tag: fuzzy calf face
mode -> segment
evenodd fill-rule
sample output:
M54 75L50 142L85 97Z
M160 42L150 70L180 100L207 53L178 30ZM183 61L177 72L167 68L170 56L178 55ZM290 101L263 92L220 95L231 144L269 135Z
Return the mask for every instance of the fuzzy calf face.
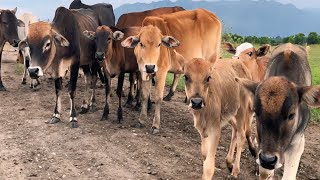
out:
M270 49L270 45L265 45L261 46L258 50L255 49L252 44L248 43L244 43L235 48L236 47L232 44L227 42L225 44L224 42L224 47L225 51L230 52L228 53L234 54L233 58L235 59L250 60L254 60L258 58L256 57L261 57L266 55Z
M184 66L185 88L189 106L193 109L195 110L199 110L203 108L206 104L210 82L212 79L212 65L207 61L203 59L199 59L195 58L190 61Z
M160 52L161 47L160 49L161 44L162 44L167 47L174 47L179 46L180 42L173 37L171 36L163 36L160 31L157 27L150 25L141 28L140 33L136 36L131 36L126 39L122 42L122 46L124 47L131 48L135 48L135 54L137 58L139 69L142 74L152 74L156 73L159 68L157 65L162 64L158 62L161 61Z
M60 34L56 32L52 29L50 24L45 22L37 22L29 26L29 32L27 37L19 43L19 50L29 46L31 59L30 62L30 67L28 68L29 74L31 78L38 78L43 75L43 74L51 65L57 52L56 51L57 46L69 46L69 41L64 37Z
M308 109L301 109L300 103L304 102L310 106L319 106L320 94L320 87L298 87L293 83L289 81L284 77L271 77L260 84L247 80L241 79L236 81L240 81L242 85L255 94L254 111L255 109L257 123L258 143L258 152L257 163L265 169L276 169L281 167L284 161L284 153L290 146L291 141L296 132L299 125L303 118L308 118L303 116L302 118L301 111L308 111Z

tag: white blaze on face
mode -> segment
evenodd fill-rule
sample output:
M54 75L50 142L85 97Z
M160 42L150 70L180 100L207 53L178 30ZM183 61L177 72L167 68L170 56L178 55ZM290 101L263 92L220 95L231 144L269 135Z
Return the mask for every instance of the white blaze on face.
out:
M243 43L236 48L236 52L234 56L235 57L237 57L238 58L242 52L250 48L253 48L253 45L250 43L246 43L248 42L244 43Z

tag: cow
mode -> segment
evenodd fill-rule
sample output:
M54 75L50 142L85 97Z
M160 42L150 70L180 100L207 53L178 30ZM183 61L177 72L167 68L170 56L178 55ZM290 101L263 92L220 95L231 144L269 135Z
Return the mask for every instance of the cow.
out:
M143 22L143 26L137 35L126 38L122 43L122 47L133 48L137 59L139 70L142 76L142 107L138 124L137 122L136 127L144 127L147 117L147 99L150 92L150 79L154 76L156 77L155 108L155 115L153 120L152 129L152 133L158 133L160 128L160 107L163 97L166 76L168 72L179 74L183 73L182 69L184 62L178 61L176 53L188 59L196 57L208 58L214 54L215 58L219 56L221 36L221 23L217 16L206 10L202 9L198 9L190 11L182 11L174 13L157 16L146 17ZM174 49L167 49L177 47Z
M84 113L88 111L90 107L94 109L96 105L95 95L96 73L97 70L91 67L93 63L96 49L94 43L82 35L82 32L87 29L94 30L99 26L99 19L95 12L91 10L87 10L83 9L79 10L69 10L63 7L59 7L56 11L52 23L44 22L32 23L29 28L29 32L26 38L19 43L19 48L29 47L31 58L30 67L27 69L31 78L39 78L46 72L54 76L55 82L56 102L53 117L47 122L51 124L58 123L61 117L61 100L62 78L68 69L70 70L70 81L68 91L71 106L70 111L70 127L74 128L78 127L78 121L77 123L75 104L74 100L79 68L80 66L84 72L86 85L85 96L80 113ZM92 88L93 89L91 99L89 96L89 89L90 79L92 79ZM90 69L92 69L92 78L90 75Z
M99 17L99 22L100 20L101 25L114 26L115 26L115 18L113 8L114 7L110 4L104 3L100 3L92 5L87 5L82 3L81 0L73 0L69 7L69 9L91 9L96 12ZM95 61L93 66L97 66L98 70L99 77L103 85L105 84L105 78L102 72L100 66L99 68L99 63Z
M271 46L267 44L262 46L256 50L252 44L246 42L241 44L240 44L236 49L232 43L227 42L223 44L223 46L224 50L232 54L234 54L233 59L239 59L243 61L249 69L252 75L253 80L256 81L260 81L264 80L265 73L267 66L268 63L271 57L267 55L269 51Z
M18 20L16 16L15 16L17 9L18 8L16 8L12 10L8 10L0 9L0 91L6 91L6 89L3 84L1 74L1 58L3 49L6 42L9 42L12 46L17 47L19 42L18 31L17 29L19 25L19 27L23 27L24 25L24 23L22 21Z
M24 24L26 26L22 27L18 27L18 35L20 40L24 39L26 36L29 30L29 25L31 24L39 21L38 18L30 13L23 13L22 15L18 17ZM26 47L21 50L19 50L18 57L18 62L24 65L24 73L23 75L21 84L26 84L27 70L29 66L30 58L30 54L29 49L30 48ZM35 88L41 82L37 78L35 82L32 78L30 85L31 88Z
M268 65L265 80L260 83L239 78L235 79L247 89L254 94L254 109L256 116L257 141L258 145L258 153L256 161L259 165L260 179L264 179L273 178L274 170L284 166L283 179L296 179L297 172L301 156L304 150L305 141L304 132L310 117L309 107L320 107L320 86L312 86L312 78L306 49L300 46L289 43L276 47L272 53L271 60Z
M221 128L230 123L232 128L232 138L226 160L227 166L231 172L232 176L237 177L240 171L240 161L241 153L246 137L251 153L255 154L255 149L251 137L251 124L253 116L253 112L249 107L252 100L251 95L235 81L235 77L251 79L251 75L246 66L240 61L232 59L220 59L215 62L198 58L194 58L186 63L184 67L185 87L187 98L187 105L191 108L195 127L199 132L201 139L201 153L204 161L203 166L203 172L202 179L207 180L211 180L215 170L215 157L221 134ZM233 163L235 147L237 149L235 161Z
M106 75L107 84L106 87L107 91L106 102L102 119L100 120L104 120L108 119L109 110L108 97L110 92L110 88L111 79L117 75L118 75L117 95L119 99L118 116L119 124L123 118L121 101L122 93L124 78L125 73L135 73L138 71L138 67L136 59L134 58L134 54L130 53L130 49L126 49L121 46L121 40L124 36L128 37L128 36L136 34L140 31L140 27L131 27L125 28L121 30L114 27L103 26L99 26L95 31L84 31L83 33L86 37L95 42L97 49L95 56L100 63L104 70L104 74ZM131 90L128 96L128 100L126 104L132 103L133 97ZM134 80L130 78L130 82L134 82ZM131 83L131 88L133 85Z
M140 12L134 12L123 14L119 17L116 27L120 29L133 26L141 26L144 19L148 16L157 16L165 14L176 13L174 12L184 11L185 9L179 6L174 6L176 7L163 7L150 10L148 10ZM167 101L171 100L172 96L173 96L177 86L180 75L176 74L175 73L173 83L170 89L169 94L163 99ZM136 79L132 76L135 74L130 73L130 79ZM131 53L134 54L133 50L131 50L127 53ZM154 78L153 80L153 84L155 84Z

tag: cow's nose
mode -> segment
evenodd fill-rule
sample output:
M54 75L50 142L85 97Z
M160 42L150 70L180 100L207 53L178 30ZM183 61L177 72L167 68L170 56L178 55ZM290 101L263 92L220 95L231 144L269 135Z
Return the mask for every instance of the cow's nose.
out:
M39 78L39 74L40 70L38 67L30 67L28 68L29 76L33 79L38 79Z
M154 73L155 71L155 65L145 65L146 71L148 73Z
M13 43L12 46L14 47L18 47L18 45L20 41L21 40L13 39Z
M263 168L272 170L275 169L275 165L276 165L278 159L277 156L273 155L260 153L260 155L259 153L260 164Z
M202 98L192 98L190 99L191 103L191 107L196 110L197 110L201 109L203 105L203 101Z
M95 53L95 57L99 62L100 60L100 62L104 60L105 56L105 53L103 52L97 52Z

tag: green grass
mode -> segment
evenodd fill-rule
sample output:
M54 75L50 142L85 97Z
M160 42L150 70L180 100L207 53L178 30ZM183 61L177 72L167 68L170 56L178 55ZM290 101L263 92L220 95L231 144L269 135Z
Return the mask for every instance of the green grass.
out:
M311 68L313 81L313 85L320 85L320 45L312 45L310 46L309 55L309 63ZM320 110L318 107L317 109L313 109L311 110L312 116L312 121L319 122L320 122ZM177 88L178 91L183 91L184 89L184 77L180 78ZM168 74L166 80L166 84L167 86L171 86L173 79L173 74L169 73ZM232 55L226 52L222 52L222 57L226 58L230 58ZM259 45L255 45L255 47L259 47Z
M18 75L22 75L24 72L24 65L22 64L17 64L17 69L16 67L15 73Z

